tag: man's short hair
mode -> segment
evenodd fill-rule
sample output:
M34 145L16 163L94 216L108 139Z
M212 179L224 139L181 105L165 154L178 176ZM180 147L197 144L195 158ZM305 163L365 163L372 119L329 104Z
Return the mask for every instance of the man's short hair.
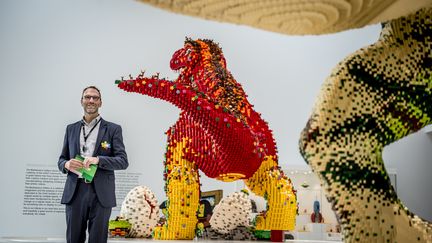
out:
M91 88L92 89L98 90L96 91L100 94L99 95L101 99L101 93L99 89L95 86L92 85L92 86L85 87L82 92L82 97L83 99L83 95L86 90Z

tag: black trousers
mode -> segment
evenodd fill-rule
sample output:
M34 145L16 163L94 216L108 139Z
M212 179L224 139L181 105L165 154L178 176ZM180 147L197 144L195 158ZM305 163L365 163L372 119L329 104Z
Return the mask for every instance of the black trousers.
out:
M103 207L98 200L92 183L88 184L81 179L79 179L75 195L70 204L66 204L66 218L67 228L66 237L68 243L84 243L86 239L86 229L88 228L89 239L87 243L106 243L108 235L108 224L112 208Z

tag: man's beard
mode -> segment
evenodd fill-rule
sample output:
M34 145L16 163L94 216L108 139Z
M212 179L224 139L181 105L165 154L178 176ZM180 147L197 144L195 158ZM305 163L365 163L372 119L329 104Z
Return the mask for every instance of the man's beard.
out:
M97 114L98 112L98 108L96 107L91 107L93 108L87 107L86 106L85 111L87 114Z

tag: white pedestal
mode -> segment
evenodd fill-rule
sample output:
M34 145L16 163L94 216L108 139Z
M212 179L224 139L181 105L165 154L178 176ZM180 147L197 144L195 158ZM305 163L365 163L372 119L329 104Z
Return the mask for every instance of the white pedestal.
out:
M329 225L324 223L307 223L304 227L305 231L298 231L293 234L296 240L326 240L337 241L341 241L341 237L340 233L333 233L327 232L327 227L328 229Z

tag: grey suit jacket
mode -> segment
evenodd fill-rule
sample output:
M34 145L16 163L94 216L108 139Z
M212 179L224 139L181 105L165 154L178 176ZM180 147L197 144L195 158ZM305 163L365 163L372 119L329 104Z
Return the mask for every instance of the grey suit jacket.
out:
M99 156L99 161L98 168L93 179L94 186L98 199L102 206L107 207L116 207L115 184L115 177L114 170L120 170L128 168L128 161L122 135L122 129L119 125L106 121L102 119L100 124L99 131L93 156ZM66 174L67 172L67 177L61 202L62 204L66 204L70 203L75 193L78 179L77 175L69 171L64 167L66 162L80 153L79 145L79 141L81 129L81 120L67 126L62 151L58 163L58 167L60 171ZM110 148L103 148L101 145L102 142L106 142L110 144Z

